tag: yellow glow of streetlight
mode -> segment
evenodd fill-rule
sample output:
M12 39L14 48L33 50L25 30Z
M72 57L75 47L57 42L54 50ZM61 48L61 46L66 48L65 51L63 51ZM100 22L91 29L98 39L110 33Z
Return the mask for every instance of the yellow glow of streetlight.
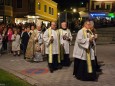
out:
M58 16L60 16L60 13L58 13Z
M76 12L78 11L75 9L73 9L74 14Z

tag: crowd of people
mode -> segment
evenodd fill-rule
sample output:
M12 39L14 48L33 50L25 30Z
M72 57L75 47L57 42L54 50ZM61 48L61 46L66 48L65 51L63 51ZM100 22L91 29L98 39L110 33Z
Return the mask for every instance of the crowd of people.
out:
M40 22L39 22L35 24L34 23L26 25L21 25L7 26L3 24L0 25L0 51L1 55L2 53L7 51L8 54L13 54L13 56L21 56L19 55L23 54L25 60L31 62L39 62L44 61L44 56L47 60L49 69L51 73L59 69L61 69L64 67L69 67L71 63L70 57L70 42L72 41L72 37L70 29L68 29L67 24L65 21L61 23L61 28L57 29L57 25L56 22L51 22L51 26L44 30L42 26L43 24ZM74 63L74 68L73 75L78 79L87 81L88 80L96 80L97 78L96 72L98 72L100 68L100 67L97 62L96 53L96 42L97 36L95 28L94 30L94 25L93 21L88 21L90 20L86 21L85 22L83 26L78 32L75 43L73 51Z

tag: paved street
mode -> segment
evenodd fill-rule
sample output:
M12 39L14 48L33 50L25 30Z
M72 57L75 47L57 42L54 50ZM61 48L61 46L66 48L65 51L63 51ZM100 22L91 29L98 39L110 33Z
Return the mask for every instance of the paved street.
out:
M101 68L103 72L103 74L99 75L99 77L97 82L87 81L89 82L84 81L80 81L74 78L73 74L72 76L73 68L73 62L69 68L64 67L63 69L53 72L55 73L50 73L48 70L47 66L47 62L32 63L28 62L23 59L23 56L18 57L15 57L9 54L1 56L0 59L0 68L1 68L12 73L28 82L35 86L115 86L115 63L114 65L115 59L115 44L111 44L106 45L97 45L97 54L99 63L102 65ZM40 69L42 68L46 70L46 72L42 73L33 71L36 74L30 74L28 73L32 71L32 69ZM73 46L71 46L71 55L72 57ZM23 72L29 69L31 69L31 71L27 71L27 73Z

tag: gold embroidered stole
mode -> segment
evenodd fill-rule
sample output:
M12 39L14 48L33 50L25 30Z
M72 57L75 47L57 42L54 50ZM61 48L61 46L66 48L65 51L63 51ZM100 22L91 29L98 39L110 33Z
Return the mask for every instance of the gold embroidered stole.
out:
M90 45L88 49L86 49L86 60L87 58L86 62L87 60L87 65L88 73L92 73L93 72L92 67L91 58L90 49ZM83 28L83 32L84 38L87 38L87 33ZM91 30L90 32L92 33ZM91 37L91 34L90 35Z

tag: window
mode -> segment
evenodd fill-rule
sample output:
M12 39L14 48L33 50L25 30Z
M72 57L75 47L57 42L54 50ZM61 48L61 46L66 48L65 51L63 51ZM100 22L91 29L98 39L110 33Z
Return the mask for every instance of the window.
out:
M44 5L44 12L47 12L47 5Z
M96 5L96 9L98 10L99 9L99 5Z
M54 15L54 9L52 7L52 15Z
M109 10L110 10L110 5L106 5L106 9Z
M22 0L17 0L17 8L22 8Z
M42 9L41 8L40 3L38 3L38 10Z
M4 1L2 0L0 0L0 5L3 5Z
M29 0L29 8L30 10L34 10L34 2L35 4L34 0Z
M49 14L51 14L51 7L49 7Z

